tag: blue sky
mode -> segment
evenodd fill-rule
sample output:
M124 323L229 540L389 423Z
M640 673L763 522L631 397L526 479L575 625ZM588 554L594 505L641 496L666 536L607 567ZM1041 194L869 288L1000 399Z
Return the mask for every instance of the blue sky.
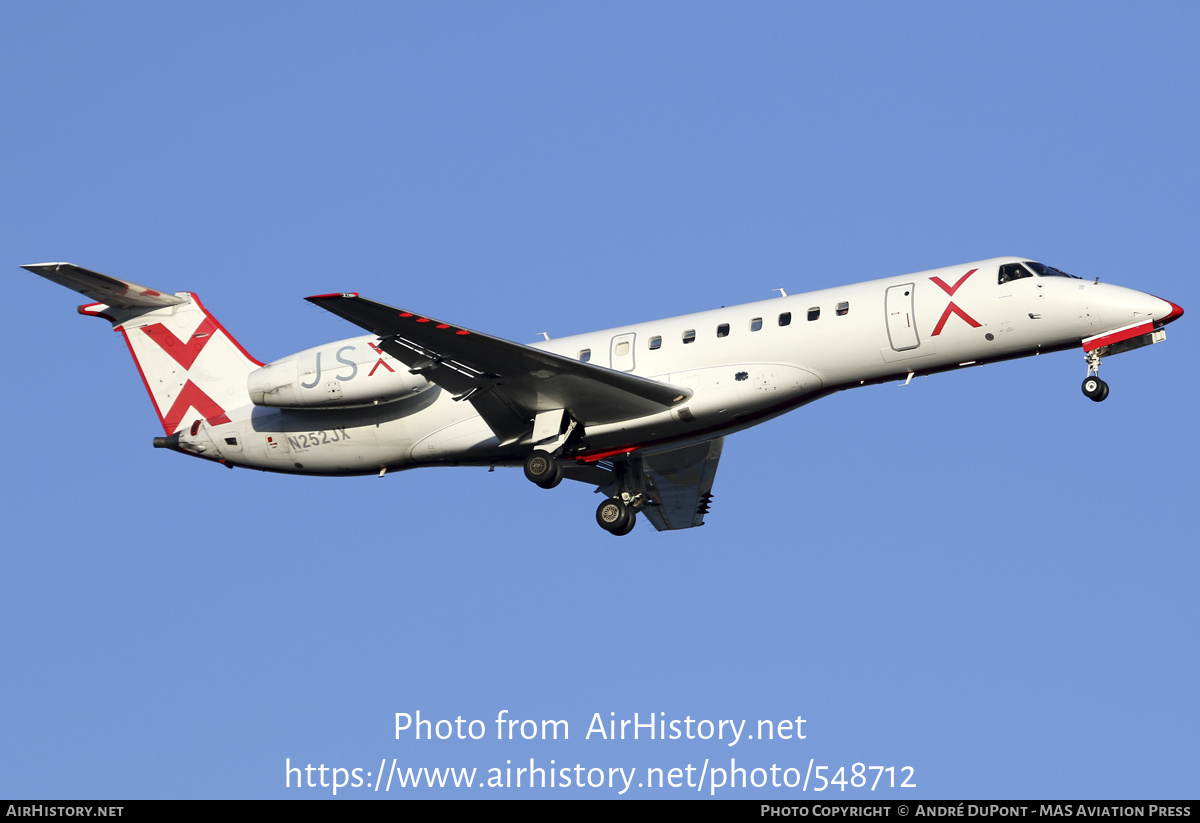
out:
M436 768L604 768L771 768L912 766L916 790L718 789L718 797L1195 797L1197 786L1196 428L1188 352L1194 317L1170 326L1168 343L1105 361L1106 403L1082 397L1083 357L1071 352L844 393L728 439L705 528L659 535L645 522L620 541L594 526L595 497L575 483L544 493L514 471L434 470L337 480L232 472L150 447L158 423L118 335L73 311L81 299L16 267L62 259L164 290L192 290L260 361L356 333L342 321L302 302L304 295L348 290L522 342L770 297L1012 253L1155 294L1196 310L1198 10L1189 4L471 4L87 4L7 3L0 12L0 256L9 268L7 458L0 641L0 797L331 797L331 789L285 788L285 763L377 771L381 762ZM592 716L629 718L804 721L805 740L585 740ZM394 714L420 711L423 718L485 721L484 740L396 740ZM338 796L613 797L609 788L340 791ZM570 740L495 740L498 712L511 718L568 720ZM710 789L634 787L624 797L695 797Z

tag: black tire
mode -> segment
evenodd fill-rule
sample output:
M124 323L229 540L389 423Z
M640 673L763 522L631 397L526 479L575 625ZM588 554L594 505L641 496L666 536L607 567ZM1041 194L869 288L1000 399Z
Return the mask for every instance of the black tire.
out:
M596 514L597 523L605 530L617 535L627 533L632 527L630 523L636 515L618 498L610 498L603 501L597 509Z
M1090 399L1097 402L1103 399L1104 390L1107 385L1097 376L1088 376L1083 382L1081 387L1084 394Z
M1107 398L1109 394L1109 387L1107 383L1101 380L1102 384L1102 390L1099 397L1093 399L1097 402L1101 402Z
M612 533L618 536L623 536L628 534L633 530L637 523L637 512L633 509L626 507L627 521L625 525L620 529Z
M552 488L561 482L562 476L561 466L551 455L543 450L534 450L526 459L524 465L524 472L527 479L544 488Z

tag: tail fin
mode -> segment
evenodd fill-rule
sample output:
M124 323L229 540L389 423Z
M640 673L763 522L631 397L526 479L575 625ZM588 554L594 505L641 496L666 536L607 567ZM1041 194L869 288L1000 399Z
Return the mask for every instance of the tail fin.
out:
M229 422L228 411L251 403L246 386L247 374L264 365L250 356L205 308L194 294L182 292L170 295L66 263L42 263L21 267L100 302L79 306L79 314L107 318L124 337L167 435L175 433L198 416L213 424Z

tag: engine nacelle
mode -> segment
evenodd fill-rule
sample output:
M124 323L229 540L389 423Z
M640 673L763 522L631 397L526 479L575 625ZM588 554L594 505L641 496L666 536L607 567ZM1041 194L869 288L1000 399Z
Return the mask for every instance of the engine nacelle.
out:
M394 401L409 397L428 389L432 384L424 378L410 373L407 366L379 349L375 337L359 337L345 340L293 354L251 372L246 381L252 402L256 405L281 408L331 408L361 406Z

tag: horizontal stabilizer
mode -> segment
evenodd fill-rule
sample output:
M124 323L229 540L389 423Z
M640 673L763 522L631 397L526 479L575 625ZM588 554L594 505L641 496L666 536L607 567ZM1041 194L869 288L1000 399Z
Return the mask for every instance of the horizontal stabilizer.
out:
M71 289L108 306L133 309L140 308L150 309L161 308L184 303L186 299L144 287L134 283L115 278L68 263L59 262L23 265L22 268Z

